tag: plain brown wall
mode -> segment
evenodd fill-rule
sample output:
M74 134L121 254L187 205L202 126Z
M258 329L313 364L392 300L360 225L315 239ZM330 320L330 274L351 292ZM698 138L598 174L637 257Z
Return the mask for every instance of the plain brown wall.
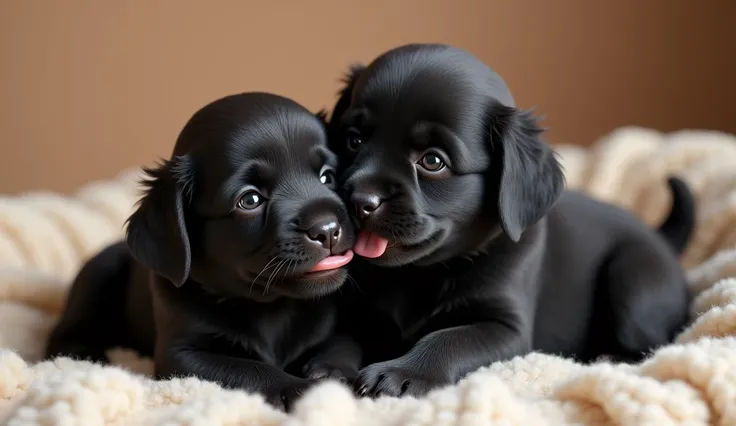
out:
M505 76L520 106L535 107L545 115L551 141L587 144L619 125L634 124L662 129L707 128L736 132L736 87L731 83L736 73L736 1L726 0L703 2L672 0L630 0L446 1L412 0L376 1L322 0L282 2L141 0L117 2L85 1L0 0L0 192L45 189L69 191L93 179L110 177L126 167L149 163L169 154L178 131L196 109L219 96L249 90L266 90L285 94L313 109L331 106L340 76L351 61L368 61L386 49L408 42L444 42L470 50Z

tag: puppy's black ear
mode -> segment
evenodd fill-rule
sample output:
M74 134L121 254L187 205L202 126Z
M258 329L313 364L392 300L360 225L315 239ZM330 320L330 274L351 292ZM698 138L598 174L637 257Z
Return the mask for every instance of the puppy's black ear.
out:
M538 125L538 119L529 111L522 111L515 108L498 104L491 110L491 141L494 154L500 147L502 161L498 200L499 217L503 231L513 241L518 241L525 229L537 222L545 215L559 198L565 186L564 174L554 152L540 137L543 131Z
M350 67L348 73L342 78L343 88L338 92L339 98L334 107L328 125L328 134L331 136L335 135L338 130L339 132L339 123L341 118L349 107L352 99L353 88L357 80L366 67L361 64L355 64Z
M146 190L135 211L128 219L126 240L134 258L148 268L171 281L178 288L188 279L191 261L191 249L185 222L184 207L191 194L193 182L193 166L188 156L179 156L160 164L157 168L144 168L147 177L142 183Z

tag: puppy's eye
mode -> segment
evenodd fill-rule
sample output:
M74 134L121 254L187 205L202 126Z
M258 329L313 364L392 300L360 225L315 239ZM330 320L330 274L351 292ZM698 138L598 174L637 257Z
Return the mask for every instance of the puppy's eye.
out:
M446 167L444 160L438 155L434 153L427 153L419 160L418 164L427 171L432 172L438 172L442 170Z
M331 168L326 167L322 169L320 175L320 179L321 183L327 186L333 190L337 185L337 181L335 173Z
M355 152L359 150L362 143L362 139L360 133L356 129L352 128L347 131L346 139L347 147L350 151Z
M252 190L245 193L240 199L237 204L237 208L244 210L253 210L259 207L265 200L262 195L255 191Z

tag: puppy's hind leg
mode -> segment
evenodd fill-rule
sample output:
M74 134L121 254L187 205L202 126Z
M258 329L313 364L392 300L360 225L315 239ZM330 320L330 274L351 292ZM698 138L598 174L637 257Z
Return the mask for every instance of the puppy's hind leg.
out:
M684 273L671 249L658 242L638 241L621 244L611 255L603 266L599 277L594 318L592 329L592 357L606 355L622 362L638 362L659 346L670 343L685 326L688 320L689 304L691 298Z
M98 362L106 361L105 351L125 340L125 323L124 306L130 274L130 265L131 259L125 244L119 243L106 248L82 267L69 292L64 313L50 335L46 350L46 358L64 356Z

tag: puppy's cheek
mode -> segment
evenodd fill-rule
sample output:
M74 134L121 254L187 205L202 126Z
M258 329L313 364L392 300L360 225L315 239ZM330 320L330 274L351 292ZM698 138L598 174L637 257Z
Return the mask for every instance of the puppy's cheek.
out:
M424 235L429 226L428 219L414 208L401 205L388 210L381 216L377 222L378 226L386 226L388 232L398 238L407 238L413 240Z
M256 263L259 256L253 254L273 246L269 241L270 240L262 228L255 226L249 227L228 219L210 221L203 227L202 240L202 246L205 256L210 259L216 259L218 263L228 265L242 269L244 260Z
M427 214L436 217L450 218L454 221L467 220L481 213L484 202L484 179L482 175L476 174L455 176L442 180L435 181L427 180L421 181L421 187Z
M287 259L292 262L294 266L300 266L305 263L308 262L316 256L321 256L321 251L316 247L305 244L305 240L301 237L297 236L284 236L279 238L274 250L273 253L282 259Z

